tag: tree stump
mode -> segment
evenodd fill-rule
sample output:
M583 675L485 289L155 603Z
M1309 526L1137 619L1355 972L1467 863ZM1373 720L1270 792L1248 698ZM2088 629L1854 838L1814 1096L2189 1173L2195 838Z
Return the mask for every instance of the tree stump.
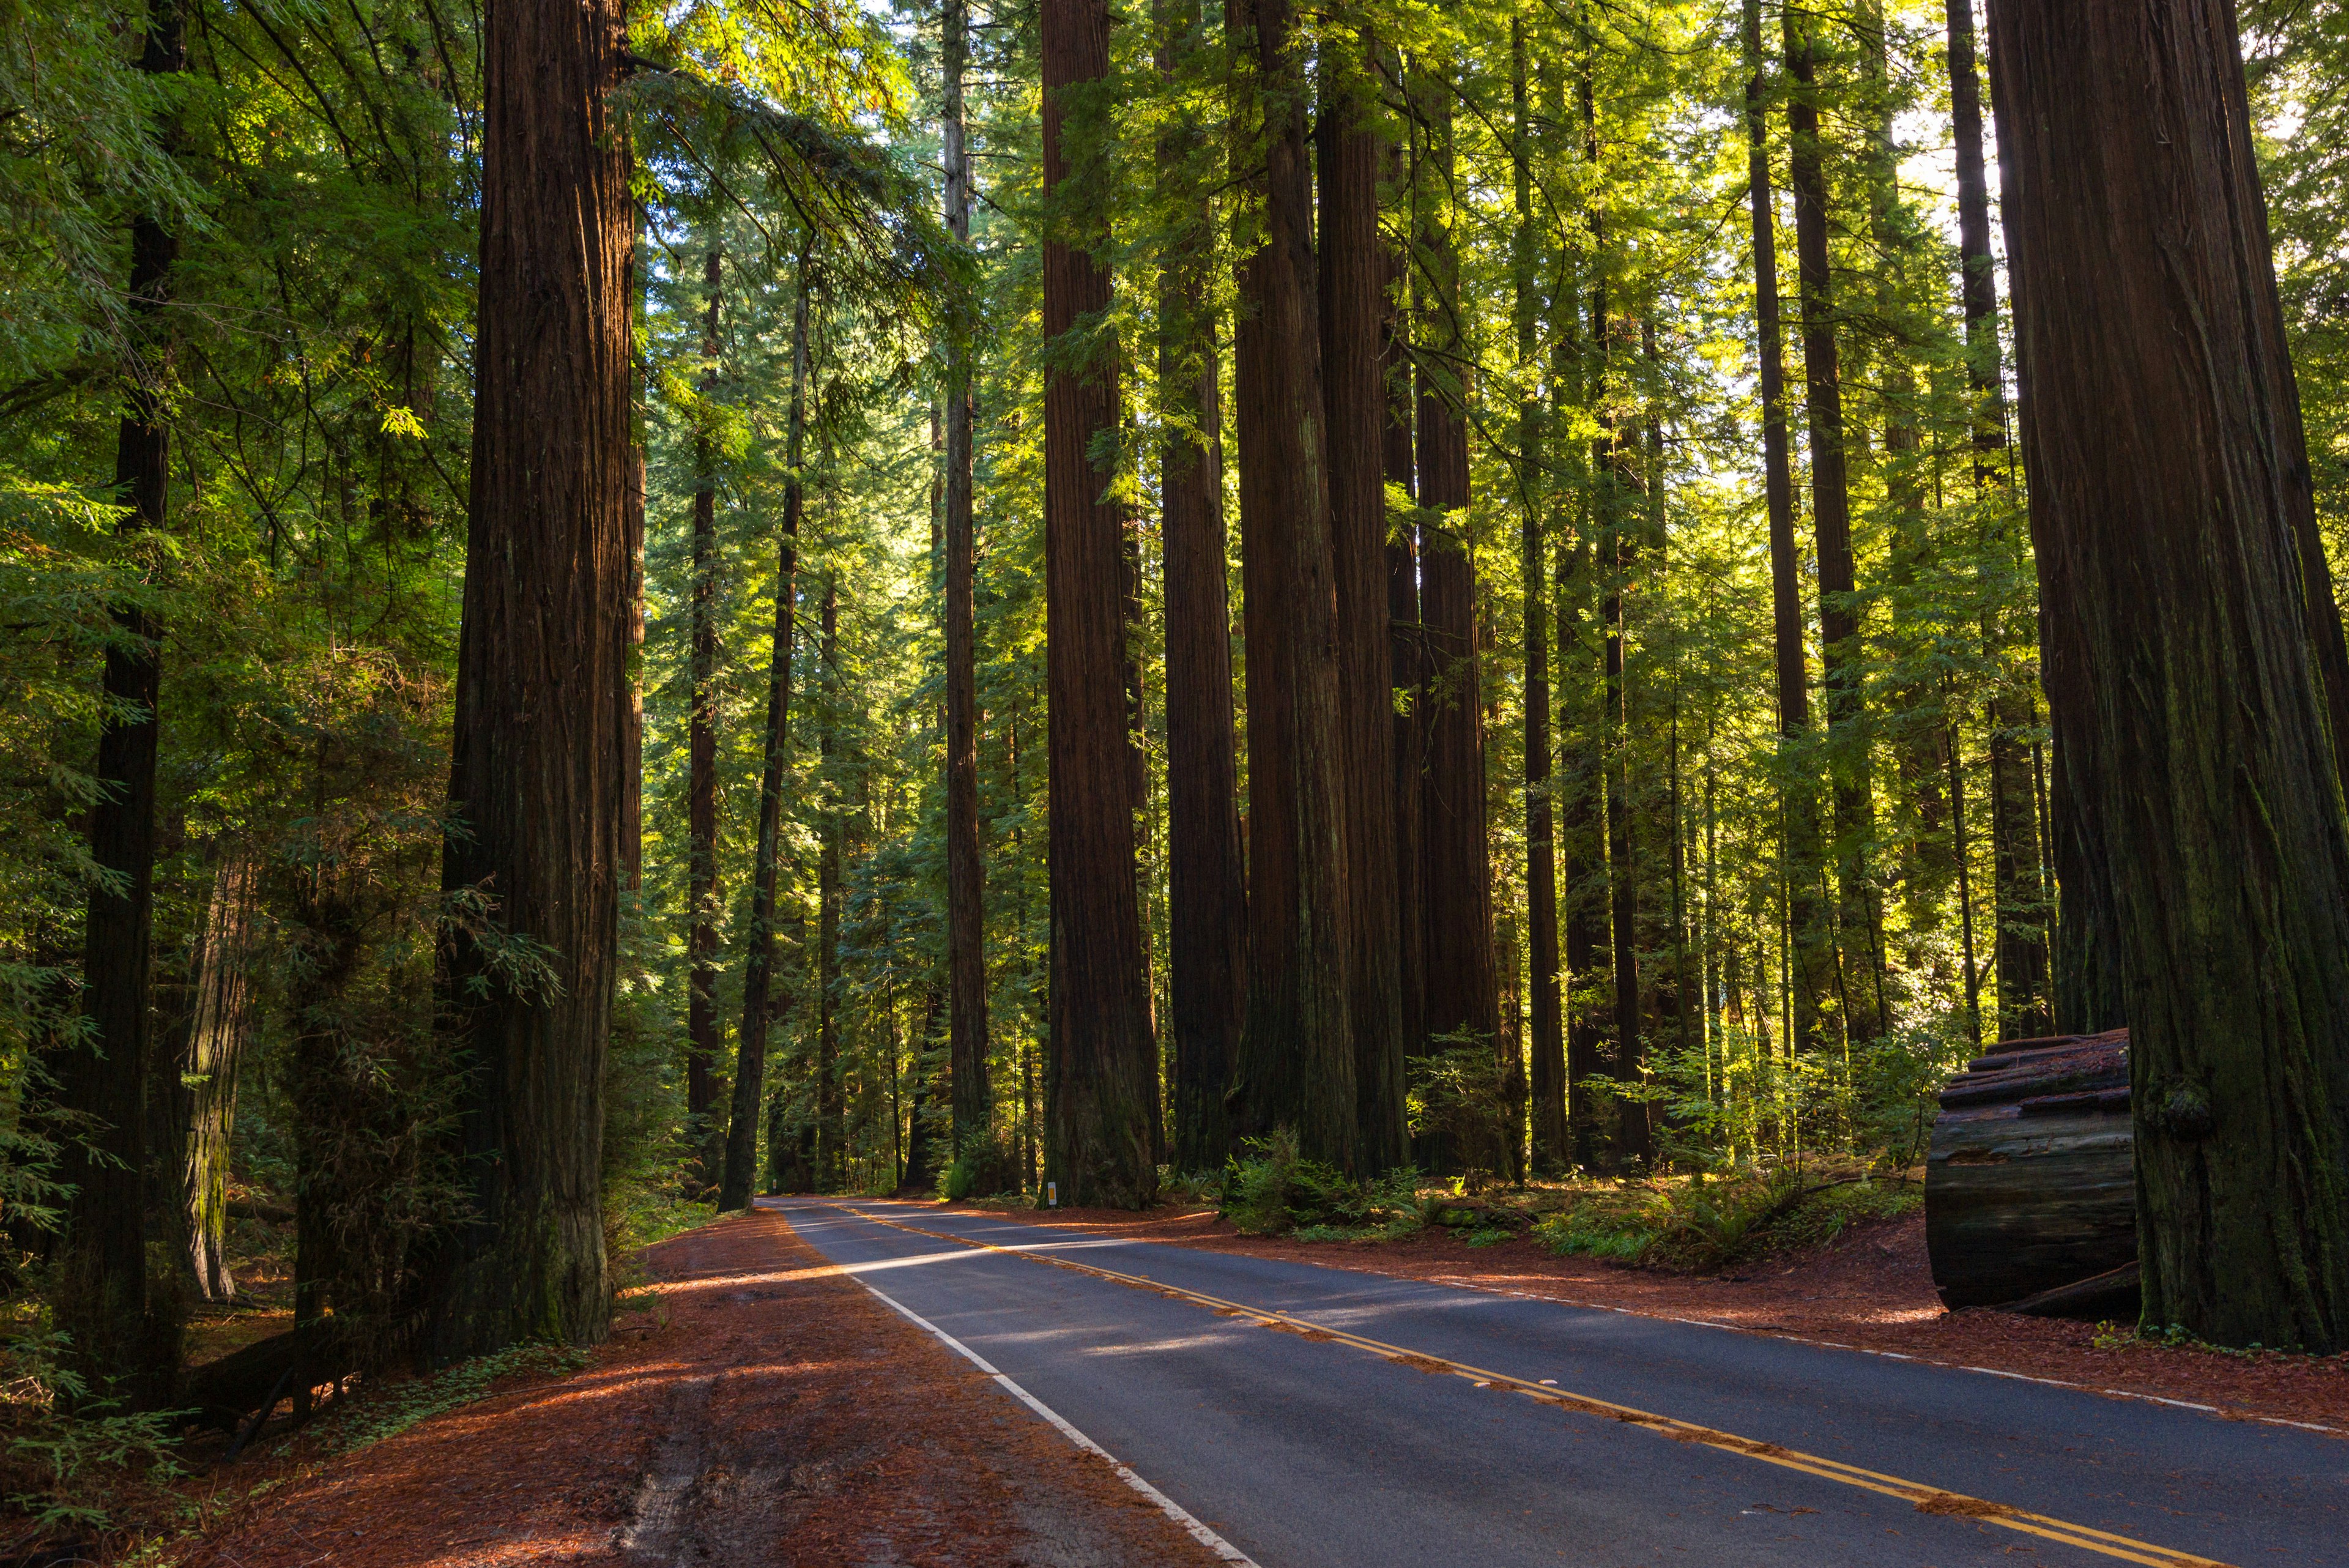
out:
M2137 1254L2127 1032L2004 1042L1944 1088L1931 1141L1926 1184L1927 1244L1933 1277L1945 1305L1954 1308L2014 1303L2131 1264Z

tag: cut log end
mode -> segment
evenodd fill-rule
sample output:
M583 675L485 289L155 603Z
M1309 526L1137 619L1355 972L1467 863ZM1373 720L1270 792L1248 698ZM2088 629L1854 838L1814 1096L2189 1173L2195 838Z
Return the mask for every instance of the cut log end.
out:
M2098 1035L2003 1043L1944 1089L1929 1156L1926 1206L1928 1251L1936 1286L1949 1307L1999 1306L2054 1298L2135 1265L2136 1247L2132 1131L2128 1098L2127 1035L2126 1030ZM2094 1315L2113 1315L2118 1286L2096 1298ZM2076 1303L2047 1315L2093 1310Z

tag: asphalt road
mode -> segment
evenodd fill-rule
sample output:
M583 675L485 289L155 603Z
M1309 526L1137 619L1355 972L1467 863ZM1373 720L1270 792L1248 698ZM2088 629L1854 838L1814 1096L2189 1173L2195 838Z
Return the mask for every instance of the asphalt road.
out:
M826 1257L975 1352L1265 1568L1514 1568L1517 1564L1954 1568L1961 1564L2349 1564L2349 1439L2028 1382L1696 1325L1257 1258L1072 1237L1070 1232L903 1205L769 1199ZM1103 1268L1433 1358L1414 1365L1019 1255L1024 1251ZM1438 1367L1453 1362L1712 1430L1710 1438L1547 1403ZM1919 1487L1983 1501L2056 1523L2005 1522L1918 1506ZM961 1239L948 1241L876 1222L884 1219Z

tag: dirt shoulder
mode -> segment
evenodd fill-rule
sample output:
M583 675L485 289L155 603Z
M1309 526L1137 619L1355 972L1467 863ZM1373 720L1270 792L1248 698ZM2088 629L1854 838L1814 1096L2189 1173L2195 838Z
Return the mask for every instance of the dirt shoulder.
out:
M350 1456L312 1466L238 1511L177 1562L190 1568L440 1568L517 1564L788 1563L802 1568L887 1563L974 1568L1154 1568L1215 1559L1096 1458L1078 1451L986 1378L828 1264L771 1211L722 1219L647 1251L655 1290L638 1293L585 1370L562 1377L517 1379L482 1399Z
M1828 1245L1759 1261L1717 1274L1680 1274L1586 1257L1556 1255L1523 1236L1473 1249L1451 1231L1432 1227L1398 1241L1311 1242L1241 1235L1209 1209L1171 1206L1136 1215L1114 1210L1011 1211L960 1203L951 1210L1167 1243L1416 1279L1670 1318L1692 1319L1753 1332L2076 1385L2099 1393L2139 1396L2213 1407L2230 1416L2305 1423L2349 1432L2349 1355L2240 1355L2147 1341L2091 1324L2030 1318L1990 1310L1946 1311L1932 1288L1921 1216L1854 1225Z

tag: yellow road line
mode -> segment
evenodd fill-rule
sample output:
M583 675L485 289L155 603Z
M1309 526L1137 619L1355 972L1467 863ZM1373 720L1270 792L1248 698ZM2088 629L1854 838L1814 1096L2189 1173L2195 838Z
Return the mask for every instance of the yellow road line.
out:
M1913 1481L1662 1415L1424 1354L1284 1314L1020 1247L1006 1247L971 1238L924 1229L843 1204L825 1204L853 1217L920 1236L1063 1268L1203 1306L1311 1339L1339 1342L1424 1371L1451 1373L1486 1386L1509 1389L1542 1402L1645 1428L1679 1441L1701 1444L1909 1502L1920 1511L1975 1520L2149 1568L2231 1568L2225 1563Z

